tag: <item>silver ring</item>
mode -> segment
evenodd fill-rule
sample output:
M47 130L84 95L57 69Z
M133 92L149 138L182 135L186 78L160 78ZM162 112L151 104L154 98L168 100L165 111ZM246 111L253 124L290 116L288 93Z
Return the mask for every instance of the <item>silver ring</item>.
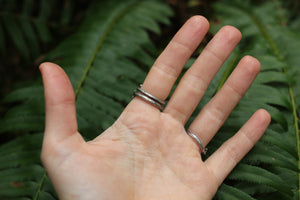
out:
M205 155L208 149L204 147L202 143L198 137L194 134L189 131L187 131L187 134L193 138L198 144L200 148L202 154L203 153Z
M163 105L166 103L163 101L158 99L152 95L148 93L141 89L142 85L140 85L134 92L133 94L135 98L135 96L137 96L150 103L156 107L161 111L163 111Z

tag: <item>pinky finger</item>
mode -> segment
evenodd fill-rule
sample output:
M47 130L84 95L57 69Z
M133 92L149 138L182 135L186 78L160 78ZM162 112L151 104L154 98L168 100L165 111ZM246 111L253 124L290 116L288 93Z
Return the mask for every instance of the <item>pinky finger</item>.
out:
M208 158L205 162L207 166L216 178L219 186L223 182L226 177L243 157L248 153L255 144L261 137L267 128L271 120L271 118L268 112L262 109L261 109L256 112L253 115L242 128L238 131L236 135L235 135L227 141L214 153Z

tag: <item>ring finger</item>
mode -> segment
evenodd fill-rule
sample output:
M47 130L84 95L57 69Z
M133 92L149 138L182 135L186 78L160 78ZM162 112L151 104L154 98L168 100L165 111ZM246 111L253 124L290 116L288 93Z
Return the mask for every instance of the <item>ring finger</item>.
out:
M230 26L226 26L219 30L218 32L205 48L189 70L185 74L182 78L179 84L167 105L164 112L170 114L174 118L183 124L185 123L199 103L200 100L204 94L209 84L219 69L231 53L240 40L241 38L241 33L235 28Z
M195 134L199 137L205 147L225 121L228 116L246 92L249 88L260 70L260 65L259 61L254 58L250 56L245 56L239 63L236 68L225 83L221 89L202 109L198 115L192 123L189 128L190 131Z

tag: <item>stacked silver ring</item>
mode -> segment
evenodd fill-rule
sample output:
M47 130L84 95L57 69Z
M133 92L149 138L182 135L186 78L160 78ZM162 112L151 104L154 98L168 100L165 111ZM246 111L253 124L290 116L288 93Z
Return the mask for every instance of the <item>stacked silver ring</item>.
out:
M142 85L138 85L140 86L133 92L133 97L139 97L149 103L153 105L161 111L163 111L164 107L165 101L160 100L149 93L141 89ZM204 147L201 141L196 135L189 131L187 131L187 133L190 137L196 141L200 149L201 153L206 154L207 150L208 149Z
M160 100L155 97L152 95L148 93L141 89L142 85L140 85L134 92L134 97L137 96L148 102L152 104L156 107L161 111L163 111L164 106L165 102L165 101Z

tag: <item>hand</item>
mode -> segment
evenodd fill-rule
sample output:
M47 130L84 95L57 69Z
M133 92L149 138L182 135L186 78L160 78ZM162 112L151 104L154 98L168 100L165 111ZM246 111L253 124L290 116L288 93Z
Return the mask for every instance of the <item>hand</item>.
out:
M233 27L227 26L221 29L209 43L189 70L185 73L162 113L153 105L139 97L135 97L129 104L115 123L98 137L91 141L85 142L77 130L74 93L70 81L61 68L54 64L45 63L40 66L44 82L46 106L46 126L42 152L42 160L61 200L120 200L148 200L152 199L163 200L171 199L204 200L212 199L218 188L225 178L246 153L250 150L263 134L270 121L270 115L264 110L258 110L241 129L206 160L202 161L199 147L193 138L187 135L184 125L196 107L213 77L237 44L241 38L240 32ZM208 30L209 25L206 19L200 16L195 16L188 20L178 32L153 65L141 88L159 99L165 100L185 63L197 47ZM227 81L222 88L201 111L192 123L188 129L202 141L204 146L208 144L238 102L249 87L260 70L260 64L254 57L246 56L239 63Z

